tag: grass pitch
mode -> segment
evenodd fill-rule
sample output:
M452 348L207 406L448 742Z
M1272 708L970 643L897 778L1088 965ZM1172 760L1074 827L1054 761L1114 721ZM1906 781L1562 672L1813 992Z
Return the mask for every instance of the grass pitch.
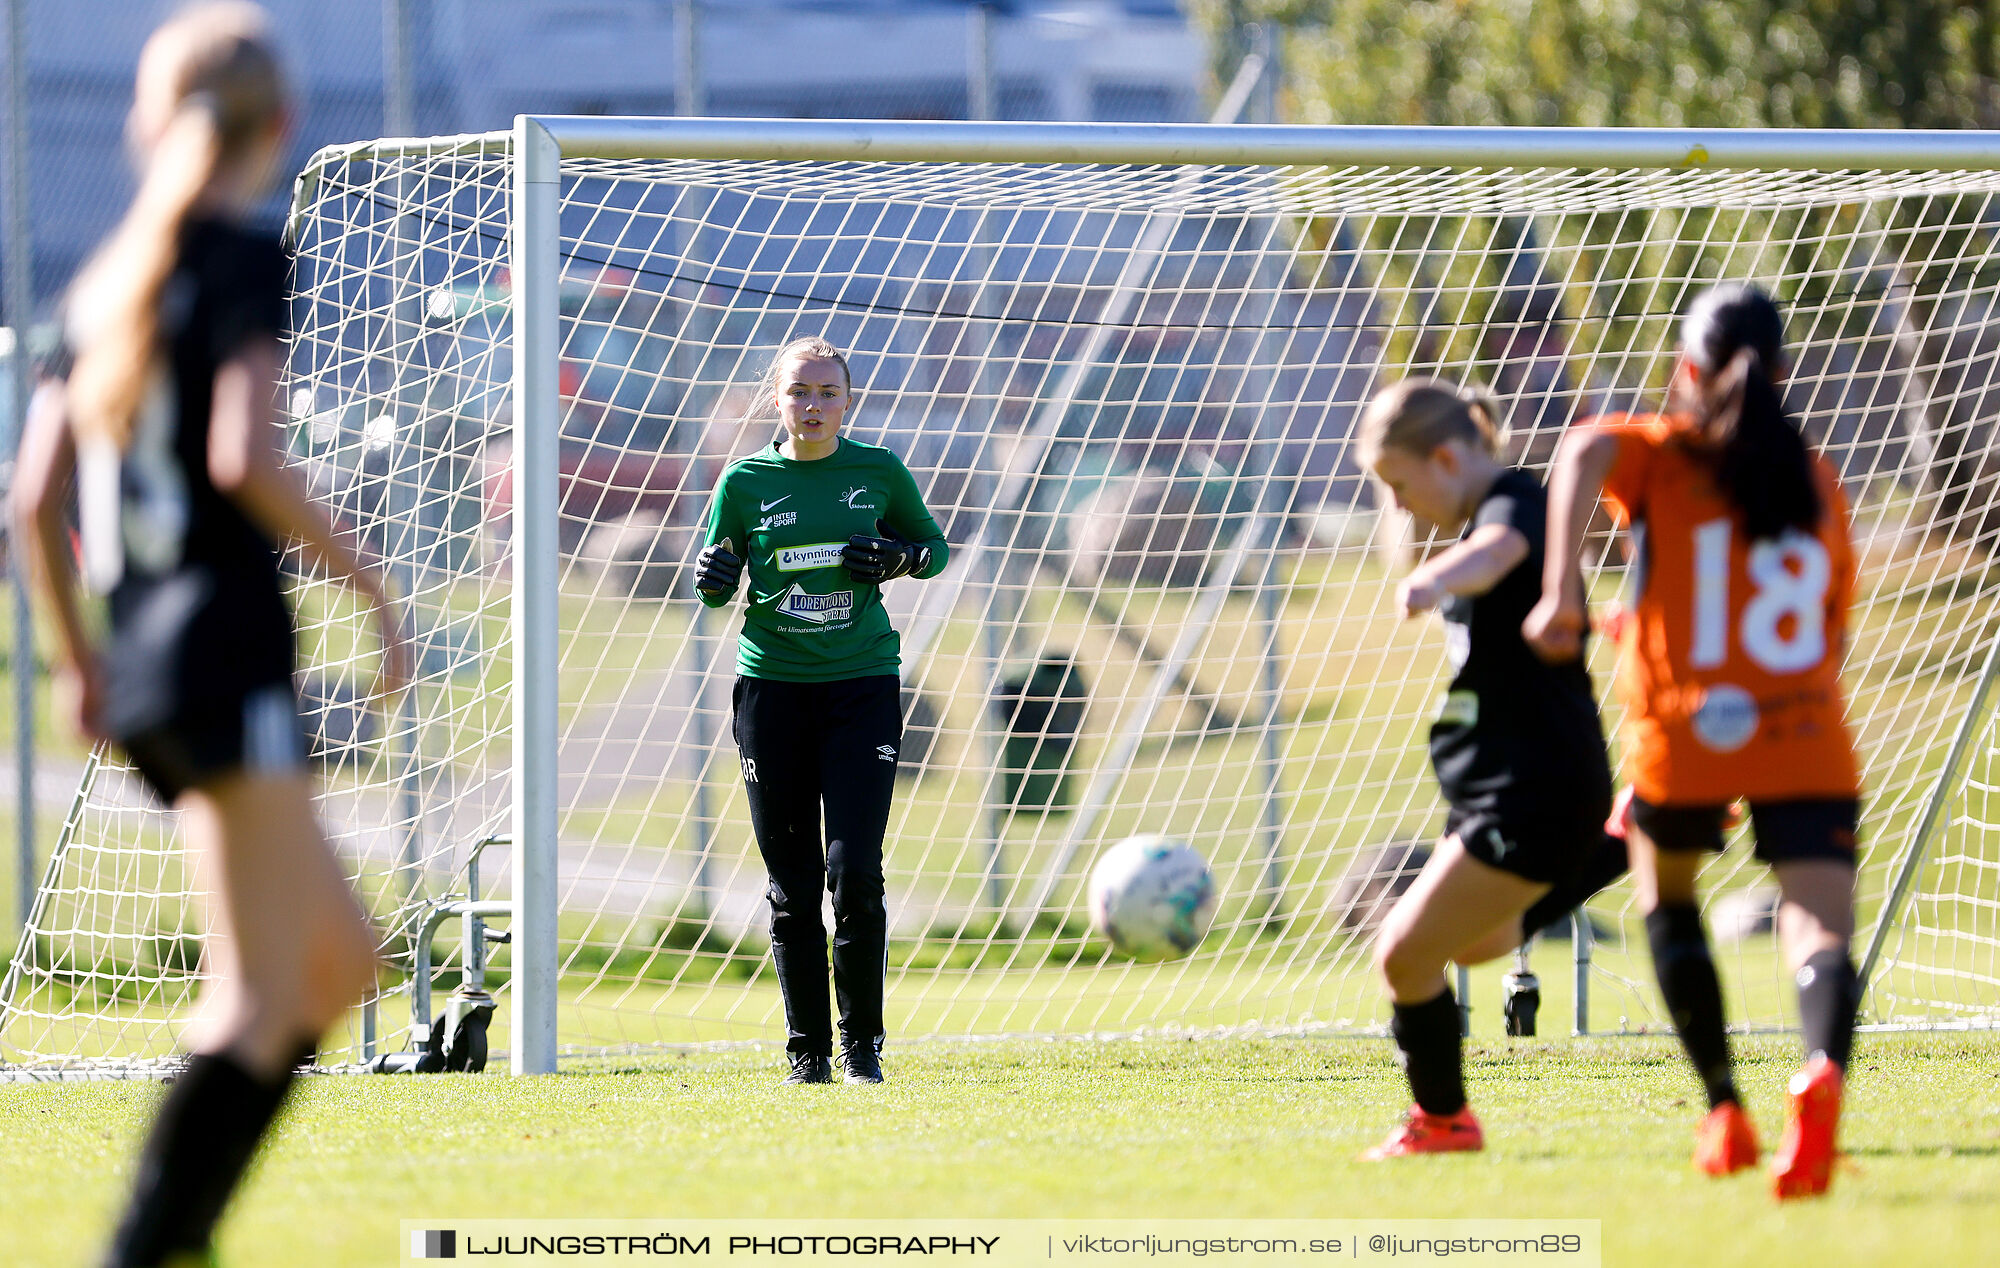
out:
M1584 1218L1601 1220L1607 1266L1982 1263L2000 1229L2000 1035L1863 1036L1853 1072L1844 1137L1852 1159L1826 1200L1777 1206L1761 1172L1714 1182L1688 1169L1691 1129L1703 1106L1670 1038L1478 1040L1467 1049L1470 1086L1490 1137L1486 1154L1363 1165L1354 1156L1388 1130L1407 1097L1386 1041L1361 1039L1072 1041L913 1045L890 1049L887 1087L777 1089L778 1058L772 1050L690 1054L544 1079L451 1076L311 1078L225 1226L224 1265L395 1264L403 1218L961 1217ZM157 1085L0 1086L0 1223L9 1266L89 1264L129 1175L133 1150ZM1769 1145L1778 1132L1783 1081L1797 1064L1793 1038L1738 1040L1743 1088Z

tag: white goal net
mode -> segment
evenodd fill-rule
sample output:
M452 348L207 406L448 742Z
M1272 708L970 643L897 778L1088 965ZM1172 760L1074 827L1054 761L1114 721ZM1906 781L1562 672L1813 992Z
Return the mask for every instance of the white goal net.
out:
M1352 455L1356 412L1373 388L1411 372L1491 384L1507 406L1511 452L1538 467L1571 422L1658 401L1685 301L1718 277L1759 281L1786 307L1794 359L1788 398L1845 477L1863 569L1845 674L1867 771L1861 946L1874 948L1866 1022L1928 1024L2000 1021L2000 811L1982 665L1999 629L1998 176L1911 135L1896 166L1765 134L1757 166L1726 166L1731 136L1712 133L1706 166L1605 149L1601 166L1537 157L1537 137L1417 130L1344 160L1342 133L1266 128L1238 159L1223 130L1187 129L1189 162L1128 162L1134 128L934 129L932 161L870 157L899 125L786 125L801 157L730 157L711 137L699 158L565 157L561 170L558 394L555 785L556 1035L566 1057L783 1036L763 890L726 716L738 613L699 610L685 568L721 468L774 434L750 388L780 343L819 332L852 353L855 435L901 453L954 546L946 574L886 590L904 642L909 741L887 844L891 1037L1371 1029L1386 1017L1367 936L1444 821L1423 744L1445 663L1436 621L1399 622L1390 597L1412 534L1381 515ZM513 893L515 762L534 757L514 733L516 559L512 148L506 135L355 147L318 155L298 187L289 446L339 526L387 559L407 599L421 674L397 716L366 710L373 651L351 600L314 579L297 582L305 696L323 762L325 821L385 934L383 996L327 1046L325 1061L354 1062L407 1045L417 937L442 900ZM0 1061L23 1068L140 1067L170 1057L201 959L172 824L109 757L87 774L4 987ZM1085 927L1081 884L1104 847L1142 831L1185 838L1211 862L1223 899L1198 951L1158 967L1119 961ZM1735 1020L1764 1028L1791 1024L1761 868L1738 849L1712 865L1710 903ZM1639 926L1622 884L1592 903L1591 1030L1662 1026ZM674 152L675 121L627 121L622 154ZM490 954L504 1047L518 944ZM438 991L459 981L456 924L439 941ZM1621 556L1600 536L1599 598L1617 594ZM1546 979L1566 977L1568 944L1536 952ZM1907 860L1907 895L1883 904ZM951 136L982 142L951 162Z

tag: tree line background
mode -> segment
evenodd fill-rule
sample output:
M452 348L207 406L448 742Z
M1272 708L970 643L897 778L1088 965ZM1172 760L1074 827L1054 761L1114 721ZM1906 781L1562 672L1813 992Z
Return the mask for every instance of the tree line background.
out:
M1291 119L1313 123L1599 126L1992 128L2000 122L2000 2L1956 3L1940 0L1409 0L1190 0L1190 14L1210 35L1219 73L1240 59L1252 23L1273 23L1281 32Z
M1631 404L1663 385L1677 312L1694 291L1723 276L1768 279L1795 315L1790 332L1798 357L1794 406L1818 418L1823 439L1862 444L1871 468L1846 472L1852 481L1898 468L1923 489L1930 526L1990 551L2000 546L2000 428L2000 197L1901 197L1750 212L1683 203L1640 218L1508 215L1307 226L1331 249L1347 237L1382 287L1394 329L1385 342L1403 368L1483 379L1499 389L1531 454L1577 414ZM1304 124L2000 129L2000 0L1189 0L1190 17L1207 32L1219 83L1252 47L1258 25L1274 27L1284 69L1282 118Z

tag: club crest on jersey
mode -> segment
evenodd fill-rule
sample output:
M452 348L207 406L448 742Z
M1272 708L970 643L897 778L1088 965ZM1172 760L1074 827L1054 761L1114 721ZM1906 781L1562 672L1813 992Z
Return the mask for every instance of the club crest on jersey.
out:
M1701 703L1689 717L1695 737L1706 747L1718 753L1734 752L1746 746L1757 732L1761 718L1756 700L1747 690L1730 684L1717 684L1706 688Z
M1447 692L1440 700L1434 719L1436 725L1470 728L1477 725L1479 712L1479 698L1476 692L1467 690Z
M778 613L813 624L826 625L847 621L851 616L854 604L854 593L847 589L824 594L807 593L796 583L781 595L774 608Z
M852 487L846 490L840 495L839 500L842 504L850 509L868 510L877 509L871 504L860 500L868 495L869 489L865 485Z
M780 572L804 571L834 566L839 563L844 544L839 542L825 542L797 546L781 547L774 554L775 565Z

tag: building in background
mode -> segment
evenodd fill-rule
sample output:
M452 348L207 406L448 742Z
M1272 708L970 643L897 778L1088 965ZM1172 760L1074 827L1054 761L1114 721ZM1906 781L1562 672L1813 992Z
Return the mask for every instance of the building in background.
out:
M416 129L427 135L506 128L517 113L673 114L678 94L677 0L400 0L408 41ZM699 0L695 60L703 113L744 117L968 118L975 4L968 0ZM134 60L147 32L176 3L153 0L26 0L32 232L37 302L46 304L108 228L131 191L121 137ZM1173 0L1021 0L991 6L990 60L997 115L1003 119L1181 121L1200 116L1206 51ZM305 103L294 163L325 145L384 134L385 15L393 0L263 0L279 23Z

